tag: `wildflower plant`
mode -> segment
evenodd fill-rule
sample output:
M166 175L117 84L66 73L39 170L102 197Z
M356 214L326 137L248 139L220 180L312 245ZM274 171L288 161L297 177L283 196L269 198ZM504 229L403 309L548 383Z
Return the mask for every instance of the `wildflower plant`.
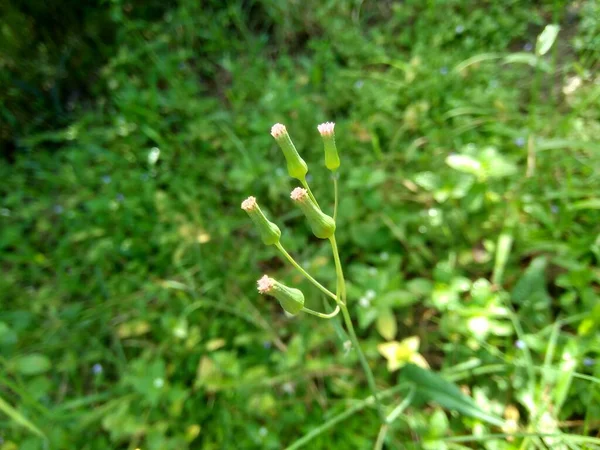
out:
M302 267L286 250L281 242L281 232L278 226L267 218L259 206L256 197L250 196L242 202L241 207L251 218L264 244L274 246L286 260L325 295L335 302L335 309L330 312L315 311L306 307L304 294L297 288L287 286L268 275L262 276L257 282L258 293L276 298L286 313L293 315L305 313L325 320L332 319L341 313L350 340L348 348L356 351L372 395L350 411L355 412L364 407L374 404L382 424L375 448L382 448L388 427L411 402L422 379L427 386L422 386L429 395L433 395L442 406L446 406L440 398L452 400L447 406L497 426L503 424L500 420L482 411L454 385L428 371L427 361L418 353L419 341L417 337L408 338L401 342L391 342L378 346L379 351L388 361L388 370L393 371L403 368L411 383L401 385L382 391L378 391L373 373L360 346L348 308L346 282L336 239L338 199L338 170L341 164L335 141L334 122L326 122L317 127L323 141L325 166L332 172L334 203L332 214L328 215L320 206L307 181L308 166L298 153L284 125L276 123L270 131L285 156L289 175L299 181L301 185L292 190L290 196L292 202L299 208L309 225L312 232L317 238L329 241L335 266L336 278L335 293L326 288ZM387 414L382 400L408 386L409 390L404 400ZM297 448L335 424L339 419L334 418L297 441L287 449ZM435 392L441 393L436 397Z
M284 125L278 123L272 127L271 133L284 154L289 175L299 181L302 185L293 189L290 195L291 200L300 210L306 219L314 235L319 239L328 240L332 251L336 273L336 289L334 293L326 288L297 263L295 259L287 252L280 241L281 231L276 225L268 220L262 212L255 198L251 196L242 202L241 208L247 212L255 225L265 245L274 245L284 258L305 277L336 304L335 309L330 313L315 311L304 306L304 296L300 290L285 285L265 274L257 283L259 293L274 296L286 312L293 315L305 313L324 319L331 319L341 313L353 347L357 353L378 410L381 420L385 421L384 411L380 401L372 371L359 344L348 308L344 275L335 234L338 199L337 171L340 166L340 160L335 141L334 122L326 122L317 127L324 145L325 165L333 174L334 204L332 215L328 215L322 210L307 181L308 166L298 153Z

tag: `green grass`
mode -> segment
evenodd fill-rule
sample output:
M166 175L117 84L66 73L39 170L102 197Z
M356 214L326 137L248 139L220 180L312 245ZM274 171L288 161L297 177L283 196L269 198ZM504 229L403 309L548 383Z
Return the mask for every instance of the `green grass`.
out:
M349 307L380 389L393 389L386 401L390 412L407 394L396 389L404 371L390 373L376 345L418 335L420 351L431 367L462 387L485 412L508 419L504 429L442 407L448 404L417 395L389 427L384 448L465 449L598 448L600 431L600 87L598 83L600 22L597 2L435 2L258 1L181 2L153 21L128 12L125 3L111 3L117 45L94 81L93 97L74 106L69 127L19 136L14 159L0 163L0 243L2 274L0 278L0 449L281 449L354 406L356 412L306 445L312 449L373 448L380 430L376 411L360 402L370 395L358 358L345 352L341 323L304 315L288 319L274 300L257 295L254 281L267 272L304 291L309 308L324 310L320 293L281 261L272 247L263 247L239 204L253 194L281 229L284 247L327 287L334 288L335 273L328 248L317 241L286 198L292 187L281 153L269 134L272 123L284 122L309 168L311 186L321 205L331 211L334 196L315 125L333 119L342 166L337 239L348 279ZM553 49L537 60L533 52L537 36L551 22L562 26Z

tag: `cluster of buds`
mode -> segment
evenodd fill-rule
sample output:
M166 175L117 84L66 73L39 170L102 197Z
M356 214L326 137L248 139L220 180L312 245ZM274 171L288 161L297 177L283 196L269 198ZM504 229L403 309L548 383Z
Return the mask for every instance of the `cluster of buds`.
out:
M271 129L271 134L281 149L286 160L288 173L293 178L299 180L304 187L297 187L290 194L291 199L299 208L305 217L314 235L320 239L329 239L334 236L336 225L333 218L322 211L311 192L306 181L308 167L297 151L284 125L277 123ZM266 275L265 275L257 281L259 293L274 296L286 312L293 315L297 314L304 309L304 295L300 290L289 287ZM250 217L265 245L274 245L281 249L280 241L281 231L276 224L268 220L260 208L255 197L250 196L242 202L241 207ZM334 173L340 166L340 160L336 148L333 122L322 123L317 127L323 141L325 157L325 166Z

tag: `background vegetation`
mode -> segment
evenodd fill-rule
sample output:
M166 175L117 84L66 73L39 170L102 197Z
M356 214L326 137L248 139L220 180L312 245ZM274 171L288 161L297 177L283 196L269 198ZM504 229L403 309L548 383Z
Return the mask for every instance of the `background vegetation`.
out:
M342 162L339 241L349 280L350 305L380 388L395 386L404 370L390 372L377 344L419 336L419 352L432 368L463 387L484 410L507 419L504 427L492 426L417 396L391 428L386 448L570 448L597 448L600 429L600 226L600 7L597 1L371 1L183 0L173 3L114 0L107 2L11 2L0 7L0 134L4 150L0 168L0 244L2 272L0 279L0 449L280 449L369 394L354 354L345 352L340 324L307 316L288 319L274 301L257 295L254 283L265 271L303 289L311 306L322 308L319 293L279 261L272 249L263 247L239 205L244 197L255 194L282 228L285 247L330 286L335 276L328 249L313 239L286 197L293 186L269 130L274 122L284 122L310 167L312 188L323 204L331 204L332 194L315 125L334 119ZM379 430L376 413L368 408L309 444L312 449L371 448ZM561 26L555 46L541 58L535 57L536 37L550 22ZM505 433L565 434L563 438L507 437Z

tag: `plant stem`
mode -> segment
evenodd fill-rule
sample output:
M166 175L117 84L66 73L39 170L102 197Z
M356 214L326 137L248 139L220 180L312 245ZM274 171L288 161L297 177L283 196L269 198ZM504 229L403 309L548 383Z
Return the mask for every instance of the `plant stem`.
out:
M296 262L293 258L284 248L280 243L274 244L277 248L290 263L304 276L319 289L328 296L337 302L338 302L337 296L327 289L317 281Z
M329 239L332 247L332 251L334 259L337 279L337 293L336 291L337 297L342 304L346 303L345 281L342 268L338 249L336 240L334 235Z
M308 193L310 198L314 201L317 206L320 210L320 207L308 184L308 183L306 180L306 178L302 179L304 180L300 180L302 185L306 189Z
M340 309L339 305L336 305L336 307L334 311L330 313L321 313L310 309L305 307L302 308L302 311L309 314L325 319L329 319L334 317L339 313Z
M334 172L333 176L334 190L334 207L333 218L335 222L337 220L338 200L338 174Z
M389 426L388 424L382 424L375 444L374 449L375 450L381 450L383 449L383 445L385 441L385 437L386 437Z
M365 399L357 403L341 413L333 417L323 424L316 428L315 428L301 438L296 441L286 448L286 450L295 450L306 444L318 436L330 429L338 423L342 421L372 404L375 400L373 396L370 396ZM385 390L380 393L380 397L383 398L389 397L395 393L407 388L407 384L399 384L389 389Z
M382 423L385 423L385 416L383 406L380 401L377 390L373 373L361 348L353 326L352 321L347 308L346 304L341 304L342 315L343 315L347 330L348 330L352 344L358 354L361 365L366 376L369 387L375 400L379 416Z
M378 397L377 390L373 373L361 348L346 304L346 290L344 277L335 236L331 236L330 240L334 257L338 282L337 285L337 295L344 319L352 344L358 354L361 365L366 376L369 387L376 402L379 416L382 423L385 423L385 418L384 409Z

